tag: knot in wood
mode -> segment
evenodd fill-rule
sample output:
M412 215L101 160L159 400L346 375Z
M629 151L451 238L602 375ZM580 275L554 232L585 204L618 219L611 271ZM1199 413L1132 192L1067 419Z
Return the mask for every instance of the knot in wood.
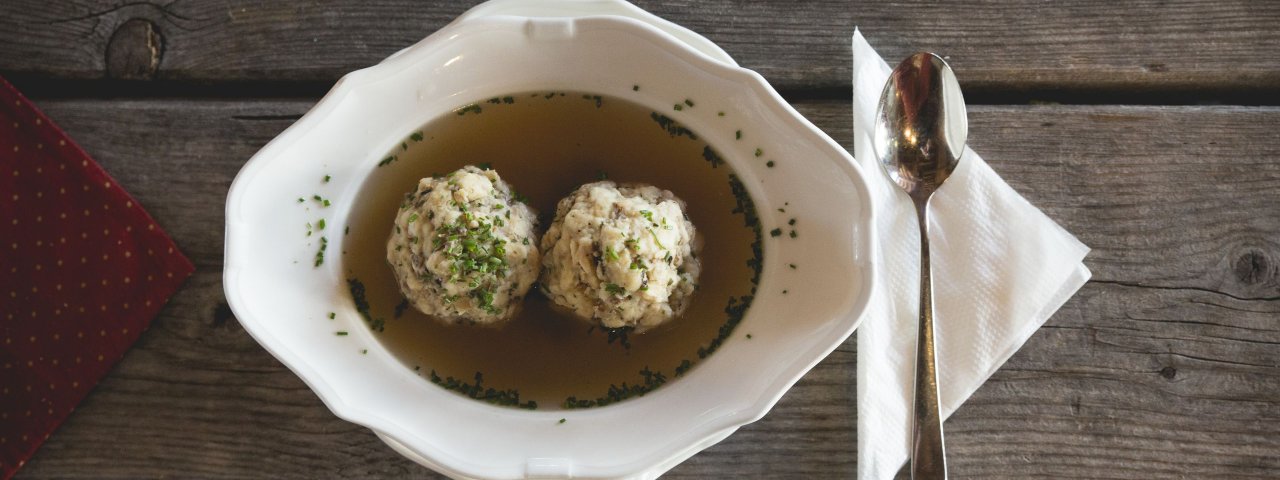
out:
M154 24L148 20L135 18L122 23L113 33L106 50L106 73L109 78L132 80L146 80L154 78L159 66L163 49L163 39Z
M1272 274L1272 266L1269 259L1263 252L1256 250L1251 250L1241 255L1236 261L1233 269L1236 276L1241 282L1247 285L1253 285L1265 282Z

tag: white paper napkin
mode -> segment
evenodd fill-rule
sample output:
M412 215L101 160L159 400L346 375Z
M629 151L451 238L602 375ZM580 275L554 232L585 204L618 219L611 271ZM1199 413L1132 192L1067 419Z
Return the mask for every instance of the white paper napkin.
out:
M940 404L944 420L999 368L1091 275L1081 261L1090 249L1028 202L1003 181L975 151L967 149L957 170L929 203ZM891 70L856 29L852 38L855 157L867 174L876 208L878 250L874 257L882 275L862 324L857 331L858 473L860 480L891 479L907 461L918 314L919 251L917 222L911 200L884 174L871 149L871 129L878 98Z

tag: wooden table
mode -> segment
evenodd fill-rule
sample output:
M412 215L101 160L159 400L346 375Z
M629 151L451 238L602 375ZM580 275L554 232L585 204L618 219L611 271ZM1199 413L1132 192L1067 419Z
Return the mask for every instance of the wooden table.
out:
M970 100L971 143L1017 190L1094 249L1086 260L1094 278L947 422L951 466L957 478L1280 478L1280 59L1280 2L1236 0L1014 2L645 0L639 5L704 34L774 84L801 112L846 146L851 143L849 38L856 24L887 59L923 49L949 54ZM469 7L472 1L209 1L137 2L8 0L0 2L0 72L22 89L149 209L199 267L151 328L21 472L23 478L244 477L435 477L382 445L368 430L336 419L303 383L253 341L230 313L221 288L223 204L231 179L254 152L302 114L345 72L369 65L429 34ZM852 338L799 382L768 415L669 472L668 478L850 478L856 466L855 342Z

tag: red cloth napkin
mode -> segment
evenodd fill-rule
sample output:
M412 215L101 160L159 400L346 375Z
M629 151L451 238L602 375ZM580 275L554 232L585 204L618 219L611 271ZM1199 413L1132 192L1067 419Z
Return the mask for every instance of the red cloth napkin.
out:
M128 349L192 270L193 266L143 208L39 110L0 77L0 478L10 479Z

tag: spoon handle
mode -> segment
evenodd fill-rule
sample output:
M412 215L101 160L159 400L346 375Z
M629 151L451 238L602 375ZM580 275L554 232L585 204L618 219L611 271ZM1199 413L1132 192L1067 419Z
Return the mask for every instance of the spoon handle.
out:
M915 480L947 479L947 474L942 425L938 396L934 333L932 284L927 215L927 200L916 202L917 217L919 222L921 258L919 319L916 358L914 396L914 417L911 442L911 477Z

